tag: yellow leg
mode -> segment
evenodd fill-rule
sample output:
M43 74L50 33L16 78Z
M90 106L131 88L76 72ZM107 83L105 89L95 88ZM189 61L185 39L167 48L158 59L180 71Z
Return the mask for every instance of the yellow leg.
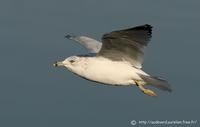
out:
M136 84L143 93L150 96L156 96L155 92L149 89L144 88L144 84L146 84L144 82L139 80L135 80L135 82Z

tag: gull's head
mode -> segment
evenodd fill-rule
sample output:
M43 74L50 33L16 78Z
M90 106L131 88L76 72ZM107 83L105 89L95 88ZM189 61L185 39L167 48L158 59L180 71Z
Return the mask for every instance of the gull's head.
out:
M78 56L72 56L67 58L63 61L56 61L53 65L53 66L58 67L65 67L69 70L73 72L75 72L79 70L82 62L83 60L83 58Z

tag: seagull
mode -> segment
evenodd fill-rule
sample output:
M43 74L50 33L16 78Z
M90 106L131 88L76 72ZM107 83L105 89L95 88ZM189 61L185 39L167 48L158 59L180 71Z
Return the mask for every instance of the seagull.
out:
M85 36L76 36L68 33L65 37L69 39L79 43L88 50L88 54L84 55L79 55L71 56L62 61L58 61L53 64L56 67L65 67L70 71L86 79L96 82L109 85L124 86L136 86L145 94L153 97L157 96L155 92L145 87L148 85L155 87L161 90L171 92L172 90L170 85L167 81L163 79L158 77L152 76L148 74L142 70L142 66L144 54L144 50L150 40L152 36L152 26L148 24L144 24L146 25L142 25L126 29L111 32L103 35L102 38L102 43L96 40Z

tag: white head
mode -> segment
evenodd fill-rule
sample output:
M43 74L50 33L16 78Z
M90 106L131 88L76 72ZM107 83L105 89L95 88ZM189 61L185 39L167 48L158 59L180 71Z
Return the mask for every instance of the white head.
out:
M69 57L63 61L58 61L53 64L56 68L57 67L63 66L67 68L69 70L75 73L79 74L84 68L83 66L85 65L82 63L86 63L84 62L85 58L83 57L76 56L72 56L70 57Z

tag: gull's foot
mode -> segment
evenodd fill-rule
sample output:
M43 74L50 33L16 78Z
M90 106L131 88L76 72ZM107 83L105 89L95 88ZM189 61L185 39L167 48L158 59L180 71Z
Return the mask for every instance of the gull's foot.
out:
M157 96L154 91L153 91L149 89L144 88L144 87L145 82L144 81L136 80L135 81L136 84L142 92L147 95L150 96L154 97Z
M153 91L149 89L146 89L142 91L143 93L149 96L155 97L156 96L157 96L154 91Z

